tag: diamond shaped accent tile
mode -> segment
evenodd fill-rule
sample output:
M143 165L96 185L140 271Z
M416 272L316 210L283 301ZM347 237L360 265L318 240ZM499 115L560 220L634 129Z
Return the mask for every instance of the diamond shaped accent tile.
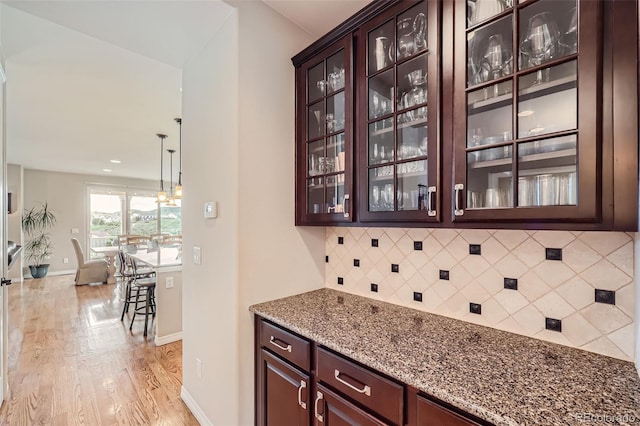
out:
M533 234L533 238L544 247L548 247L563 248L575 239L575 235L568 231L537 231Z
M458 231L453 229L442 228L438 228L433 230L431 235L443 246L447 246L457 235L458 237Z
M632 322L631 318L624 314L617 306L598 303L594 303L581 311L581 313L585 319L604 334L608 334Z
M584 345L589 342L594 340L601 336L600 330L598 330L579 313L577 312L562 320L563 331L562 331L574 346L579 347Z
M544 247L530 237L511 252L521 261L529 267L533 267L541 262L545 260L545 252Z
M594 288L580 277L576 276L557 288L556 292L561 296L576 309L579 310L595 302L593 296Z
M382 234L378 239L378 245L377 249L381 251L386 254L391 249L396 247L394 242L385 234Z
M508 253L507 249L494 238L490 237L482 243L482 257L486 259L489 264L495 264L501 259L507 255Z
M620 350L627 356L628 360L633 361L635 350L634 345L635 339L634 332L635 334L634 324L630 324L614 332L609 334L607 337L617 345Z
M423 304L426 310L432 312L436 312L438 307L443 303L443 299L439 295L433 288L429 288L423 291Z
M575 308L574 308L555 292L550 292L534 302L534 304L542 314L546 317L558 319L563 319L575 312Z
M576 240L567 245L563 250L563 262L567 265L574 271L579 273L601 260L602 256L595 251L589 246L580 240Z
M531 271L519 278L518 285L518 291L522 293L528 300L532 302L538 299L552 290L535 272Z
M573 271L560 261L546 261L541 263L534 268L533 269L540 278L547 284L552 287L556 287L575 276L575 272Z
M584 242L590 246L596 251L603 256L606 256L633 240L631 238L628 234L620 232L608 232L590 231L582 233L579 238Z
M580 276L596 288L607 290L616 290L631 282L631 278L607 260L602 260L586 270Z
M633 361L633 359L629 359L623 351L619 349L617 345L610 340L607 336L601 336L601 337L581 347L581 349L601 354L620 359L627 361Z
M373 227L368 227L370 228L366 228L366 232L370 239L378 239L383 235L384 235L385 228Z
M386 275L381 273L378 268L370 268L366 273L367 280L373 283L379 283L383 280Z
M494 299L501 305L504 310L510 314L514 313L525 307L529 302L520 292L511 290L507 290L503 289L494 296Z
M606 259L628 275L632 277L634 276L634 259L633 242L630 242L607 256Z
M448 299L442 304L446 306L446 311L448 311L448 316L455 318L461 318L469 313L469 303L471 302L466 296L461 293L456 293Z
M496 270L505 277L518 278L525 274L525 273L529 271L529 268L515 256L509 253L499 261L495 265Z
M497 230L493 235L493 237L509 250L512 250L530 237L525 231L517 230Z
M635 292L633 283L626 286L616 291L616 306L620 309L627 315L631 318L635 318Z
M489 231L481 229L464 229L460 231L460 236L465 240L467 244L483 244L491 235Z

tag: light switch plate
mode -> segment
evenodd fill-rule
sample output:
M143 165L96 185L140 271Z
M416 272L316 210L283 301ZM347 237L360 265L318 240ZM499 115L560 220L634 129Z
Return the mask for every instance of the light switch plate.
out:
M196 246L194 246L193 249L193 263L198 265L201 264L201 248Z
M205 202L204 207L204 217L207 218L217 218L217 203L214 201L210 202Z
M79 233L79 229L77 228L72 228L71 230L71 234L77 234Z
M165 286L167 289L175 287L174 286L174 277L170 276L167 276L165 280Z

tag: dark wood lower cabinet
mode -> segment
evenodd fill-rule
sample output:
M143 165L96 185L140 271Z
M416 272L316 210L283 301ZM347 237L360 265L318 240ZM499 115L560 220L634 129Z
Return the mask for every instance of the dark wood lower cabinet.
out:
M291 366L262 348L260 354L260 366L263 383L259 392L260 398L257 409L258 413L257 425L272 426L297 425L302 426L309 425L310 417L310 405L309 401L310 391L310 379L308 375Z
M315 426L351 426L355 425L362 426L383 426L387 424L362 410L348 400L331 391L320 383L317 388L314 406Z
M377 371L321 346L304 337L257 316L255 320L256 375L255 390L255 421L257 426L301 426L305 425L328 426L488 426L492 424L431 398L412 386L401 383Z
M480 424L462 416L461 415L419 395L416 395L417 401L416 426L479 426Z

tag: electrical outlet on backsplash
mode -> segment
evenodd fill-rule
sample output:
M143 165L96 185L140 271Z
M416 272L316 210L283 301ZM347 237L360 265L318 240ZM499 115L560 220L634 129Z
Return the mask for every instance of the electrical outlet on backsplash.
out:
M326 231L326 254L330 260L325 265L326 286L342 291L586 350L629 361L634 361L635 345L634 320L635 312L634 240L632 234L619 232L592 232L399 228L329 227ZM561 320L561 331L547 329L547 318ZM481 313L470 312L470 306L481 306ZM449 272L449 280L440 278L442 270ZM552 248L553 257L562 260L548 260L549 253ZM342 278L342 285L337 285L338 277ZM353 259L358 259L358 267L354 266ZM416 300L415 294L421 294L420 301ZM505 278L511 284L505 287Z

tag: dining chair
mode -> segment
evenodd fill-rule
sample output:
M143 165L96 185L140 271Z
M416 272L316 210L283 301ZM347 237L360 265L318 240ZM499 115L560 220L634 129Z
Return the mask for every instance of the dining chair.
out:
M75 285L84 285L96 282L107 283L108 275L108 263L106 259L101 259L86 261L85 260L84 254L77 239L72 237L71 241L76 255L78 265L75 277Z

